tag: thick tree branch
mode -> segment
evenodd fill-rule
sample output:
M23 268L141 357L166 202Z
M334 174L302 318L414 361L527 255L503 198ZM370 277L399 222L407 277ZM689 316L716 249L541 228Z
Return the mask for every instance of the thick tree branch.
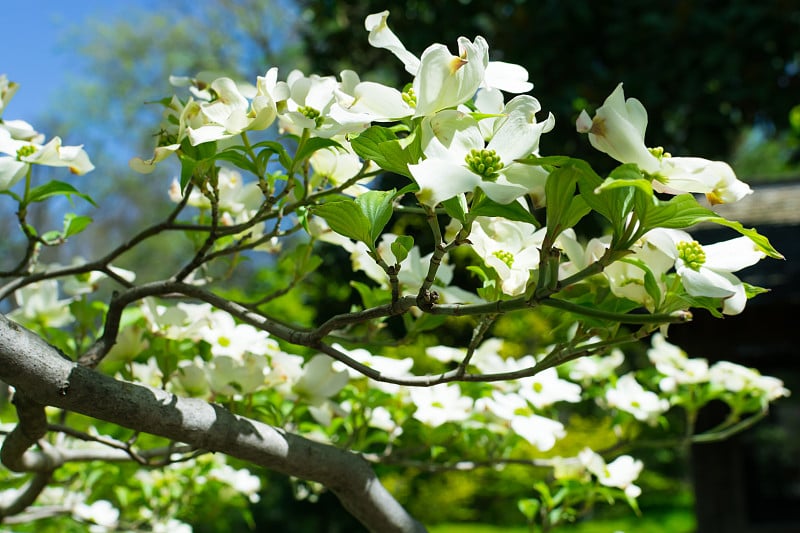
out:
M384 532L422 532L426 529L408 514L381 484L370 465L359 456L332 446L312 441L257 421L234 415L222 407L196 399L181 398L163 390L116 380L62 358L56 349L28 330L0 316L0 378L40 405L51 405L130 428L186 443L200 449L218 451L285 474L319 482L335 493L345 507L370 530Z

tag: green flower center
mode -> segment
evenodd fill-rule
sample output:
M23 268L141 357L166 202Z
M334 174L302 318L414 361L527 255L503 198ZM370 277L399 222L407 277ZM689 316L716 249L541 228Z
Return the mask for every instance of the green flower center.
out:
M30 156L36 153L36 148L32 145L27 145L18 149L17 154L17 160L21 160L24 157Z
M706 255L701 245L696 241L686 242L688 241L682 241L677 244L678 256L689 267L697 272L706 261Z
M512 253L502 250L494 251L492 255L493 255L504 263L510 268L512 267L514 261L514 257Z
M541 393L543 389L543 387L542 383L538 382L535 382L533 386L534 391L537 393Z
M321 116L321 112L312 107L308 106L298 106L298 111L306 117L312 120L314 120L316 127L320 127L323 120Z
M415 92L412 87L406 91L401 93L403 101L412 108L415 108L417 103L417 98Z
M502 169L504 165L494 150L483 149L479 150L473 148L465 158L465 161L469 169L478 174L488 181L495 181L498 175L497 172Z
M654 148L648 148L648 151L655 157L660 160L664 158L672 157L670 153L665 151L663 147L656 147Z

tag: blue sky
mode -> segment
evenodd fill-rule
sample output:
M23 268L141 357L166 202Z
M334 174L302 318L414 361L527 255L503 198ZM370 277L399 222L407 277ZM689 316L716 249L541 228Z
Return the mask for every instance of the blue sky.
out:
M55 108L58 104L59 90L69 74L83 63L78 51L65 43L66 35L90 18L101 19L122 16L128 11L137 10L152 4L154 0L3 0L0 22L0 74L6 73L10 80L20 83L20 88L3 115L7 119L23 119L34 124L42 108Z

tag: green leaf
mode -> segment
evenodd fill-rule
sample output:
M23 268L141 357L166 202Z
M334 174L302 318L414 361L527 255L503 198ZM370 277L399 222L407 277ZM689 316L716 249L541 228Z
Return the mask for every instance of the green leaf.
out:
M369 229L372 241L367 244L374 244L393 214L393 202L397 191L393 189L389 191L369 191L359 196L355 199L355 203L360 207L363 213L369 222Z
M22 198L13 192L9 190L0 190L0 194L2 194L10 196L15 199L18 203L22 203Z
M576 196L576 189L578 182L578 175L580 171L573 165L567 165L553 170L548 177L545 186L545 192L547 199L547 209L546 218L547 232L545 240L552 244L560 233L574 225L592 209L587 201L580 196Z
M306 139L299 148L294 157L295 162L303 161L309 157L318 150L330 147L342 148L341 144L334 140L320 137L313 137Z
M185 157L179 154L179 159L181 163L181 174L180 181L181 191L184 191L191 180L194 174L195 168L197 165L197 161L189 157Z
M313 253L313 243L305 243L297 246L284 255L279 261L280 268L293 272L293 276L298 279L314 271L322 264L323 260L318 254Z
M281 153L279 152L285 151L285 147L281 143L277 141L265 140L252 145L252 148L254 151L260 149L265 148L270 150L276 153Z
M351 239L364 242L370 246L374 243L370 231L370 221L359 206L352 200L349 199L333 201L309 208L313 214L321 217L326 221L333 231Z
M184 191L186 186L193 177L202 175L205 172L213 165L217 152L217 144L215 141L203 143L195 146L191 145L188 137L181 142L181 149L179 153L179 158L181 162L181 191Z
M612 201L618 213L625 215L615 219L615 225L616 235L619 236L624 229L624 223L632 209L641 217L643 213L647 212L652 205L655 199L653 191L651 178L647 176L634 164L623 164L614 169L606 180L594 190L597 194L601 194L613 191ZM639 236L646 232L646 228L640 226Z
M170 339L166 339L163 343L163 349L154 349L157 366L164 377L164 381L168 380L177 369L178 367L178 355L174 346Z
M608 220L616 231L622 227L625 218L630 210L629 205L630 190L625 190L606 191L598 194L597 188L603 183L603 179L595 173L589 164L584 161L576 159L570 159L568 165L575 170L581 196L592 209Z
M482 266L474 265L470 265L466 269L476 275L480 280L481 282L485 283L491 280L491 276L489 274Z
M376 287L372 287L363 283L351 280L350 285L358 291L361 297L365 309L372 308L390 301L390 294L387 290Z
M457 220L463 224L466 224L466 218L468 206L467 205L465 196L463 194L459 194L442 202L442 205L448 215L454 219Z
M585 216L592 210L586 202L584 198L580 196L575 196L572 201L564 216L563 224L566 228L570 228L574 226Z
M351 140L351 145L356 153L365 160L371 160L385 170L403 175L410 178L411 174L408 169L408 164L415 164L421 156L418 137L400 140L390 129L382 126L372 126Z
M217 145L216 141L210 141L193 146L194 151L189 151L188 154L194 159L198 161L213 159L217 152ZM182 146L182 150L186 153L186 149Z
M623 188L634 187L649 195L653 194L652 184L651 180L643 177L637 179L625 180L617 180L609 177L595 190L599 193L604 191Z
M68 213L64 215L63 228L63 237L66 238L79 233L85 229L93 220L91 217L81 215L77 215L73 213Z
M644 287L646 292L657 306L661 303L662 297L661 291L654 274L648 264L640 259L632 257L624 257L618 261L621 261L633 265L644 272Z
M50 244L54 244L61 240L62 236L60 232L56 230L48 231L41 235L41 239L45 241L46 243Z
M722 299L700 296L692 296L685 292L674 296L674 298L681 302L681 308L690 308L705 309L716 318L723 318L724 316L718 309L722 304Z
M796 105L789 111L789 121L791 128L795 134L800 134L800 105Z
M243 154L237 151L228 149L220 153L215 156L215 159L228 161L237 167L253 174L258 174L258 170L251 160Z
M259 162L265 157L268 159L273 153L278 155L279 161L282 166L287 170L291 165L292 159L289 155L284 146L280 142L267 140L255 144L251 147L254 151L262 149L258 154Z
M398 264L405 260L414 244L414 240L412 236L402 235L392 242L390 246L392 252Z
M515 201L508 204L499 204L483 194L479 201L474 205L470 211L472 217L482 216L489 217L502 217L510 220L529 223L537 227L540 225L538 221L529 210L519 203ZM444 209L448 210L446 204Z
M550 156L542 157L531 155L523 159L519 159L516 161L523 164L539 166L552 166L559 167L564 166L574 161L569 156Z
M87 201L96 207L97 205L89 196L80 192L70 184L55 180L30 190L27 199L27 204L36 202L40 202L48 198L55 196L66 196L70 198L73 196L77 196Z
M770 289L760 287L749 284L743 282L743 284L747 298L749 299L759 294L770 292Z
M518 506L518 510L523 514L530 523L534 523L539 516L539 510L541 506L540 502L536 499L532 498L522 499L517 502Z
M778 259L785 259L785 257L772 246L767 237L760 234L753 228L746 228L740 223L735 221L731 221L719 216L716 216L707 218L705 221L725 226L735 230L741 234L751 239L758 248L770 257Z

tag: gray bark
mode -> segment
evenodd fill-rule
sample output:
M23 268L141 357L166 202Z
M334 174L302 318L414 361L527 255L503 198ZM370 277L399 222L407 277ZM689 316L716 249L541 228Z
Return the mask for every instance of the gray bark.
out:
M370 465L358 455L326 444L318 443L254 420L235 415L222 407L198 399L182 398L163 390L117 380L77 364L61 356L57 350L35 334L0 315L0 380L12 385L27 403L54 406L139 431L161 436L205 450L223 453L281 473L319 482L337 495L343 506L369 529L376 532L422 532L427 531L383 487ZM33 442L39 437L25 430L26 424L21 412L20 434L4 443L2 462L9 468L46 471L50 465L37 466L36 458L18 442Z

